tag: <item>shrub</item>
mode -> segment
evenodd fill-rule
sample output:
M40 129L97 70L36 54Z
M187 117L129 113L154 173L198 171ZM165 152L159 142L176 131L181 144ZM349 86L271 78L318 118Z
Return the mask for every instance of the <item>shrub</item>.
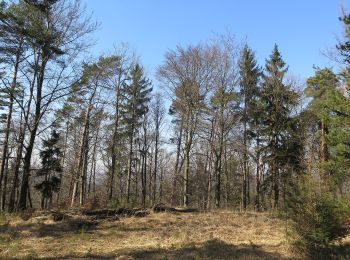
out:
M342 200L336 197L333 193L327 192L317 192L310 181L305 181L295 192L288 202L288 214L292 221L293 229L294 233L293 240L294 245L301 249L313 257L323 257L332 253L332 246L338 242L348 234L348 229L350 221L349 208Z

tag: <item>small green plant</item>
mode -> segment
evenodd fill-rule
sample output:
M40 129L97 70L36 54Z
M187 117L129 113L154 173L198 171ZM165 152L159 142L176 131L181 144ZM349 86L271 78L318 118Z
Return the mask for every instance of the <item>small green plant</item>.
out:
M288 214L292 221L293 233L293 244L298 248L304 251L312 257L324 257L332 254L332 247L348 234L348 231L350 220L349 208L341 199L336 197L333 193L327 192L317 192L310 183L306 182L300 186L293 196L288 200Z
M87 233L88 227L85 225L83 225L80 229L80 231L79 238L83 240L86 240L88 237L86 231Z

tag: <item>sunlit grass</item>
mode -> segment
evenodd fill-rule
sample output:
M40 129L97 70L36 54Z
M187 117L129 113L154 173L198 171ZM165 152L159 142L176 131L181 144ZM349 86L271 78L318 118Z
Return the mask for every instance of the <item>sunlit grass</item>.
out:
M221 212L172 214L166 213L152 214L143 218L123 218L118 221L104 221L96 225L90 225L65 222L54 222L50 220L45 221L32 219L28 221L9 221L8 226L11 239L0 238L0 257L6 257L10 256L20 258L31 257L35 258L46 257L65 257L69 258L78 257L127 257L126 259L183 259L228 259L232 258L245 259L278 259L292 257L285 236L283 222L277 218L265 213L257 214L244 214L219 211Z

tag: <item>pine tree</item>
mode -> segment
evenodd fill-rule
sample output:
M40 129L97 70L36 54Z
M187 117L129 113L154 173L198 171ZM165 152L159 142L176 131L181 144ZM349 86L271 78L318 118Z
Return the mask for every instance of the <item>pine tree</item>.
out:
M328 68L316 69L315 76L308 78L306 92L312 99L309 105L308 109L318 121L319 125L318 129L319 141L319 153L321 176L323 183L323 187L327 190L334 190L335 186L341 188L344 181L348 178L350 163L350 144L348 140L350 140L350 135L348 129L350 125L350 100L346 88L342 88L339 80L332 70Z

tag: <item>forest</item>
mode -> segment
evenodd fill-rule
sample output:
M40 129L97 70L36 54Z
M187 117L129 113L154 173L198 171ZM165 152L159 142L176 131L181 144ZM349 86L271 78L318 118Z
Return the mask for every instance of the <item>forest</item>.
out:
M229 34L221 34L193 45L175 45L166 52L156 71L156 84L152 82L138 55L126 44L117 45L106 55L88 57L93 41L91 37L98 28L98 23L87 13L79 0L19 0L1 2L0 9L0 161L0 210L6 219L30 212L68 211L74 209L137 209L144 210L152 208L210 212L229 211L260 216L271 214L287 222L293 234L292 244L304 255L335 258L338 250L345 250L342 241L350 231L350 15L344 12L339 19L339 25L344 27L344 36L334 48L332 59L340 66L336 68L314 66L314 75L303 81L293 76L276 42L264 64L258 64L255 52L246 41L241 41ZM212 258L231 258L228 254ZM257 255L272 260L273 256Z

